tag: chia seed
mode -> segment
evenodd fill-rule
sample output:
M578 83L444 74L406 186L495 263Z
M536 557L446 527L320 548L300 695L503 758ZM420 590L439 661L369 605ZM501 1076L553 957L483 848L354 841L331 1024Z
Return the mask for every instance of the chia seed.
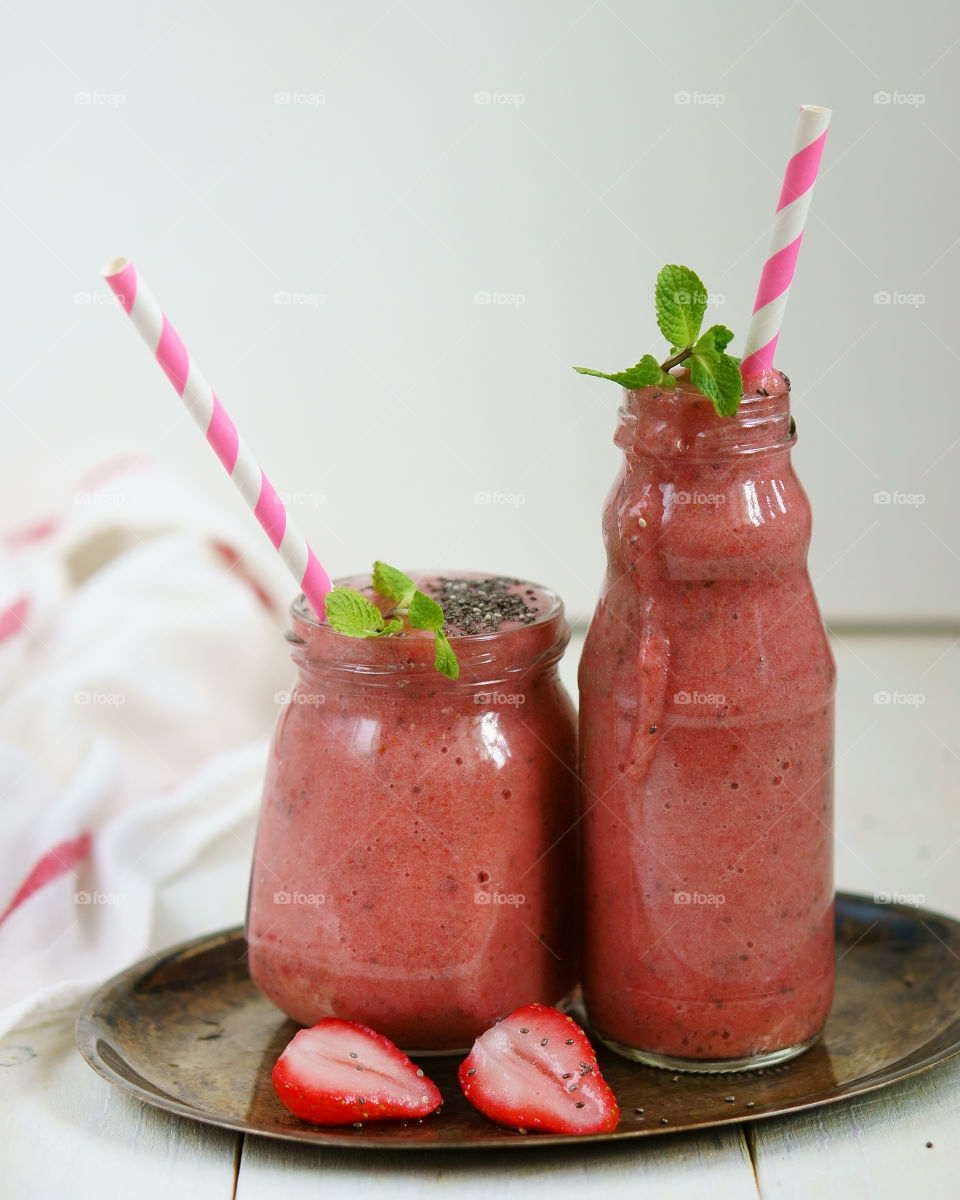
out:
M537 619L538 609L527 602L525 597L510 589L519 585L522 581L501 576L479 579L441 578L429 589L433 597L443 607L445 618L445 632L451 637L496 632L504 622L515 621L522 625L529 625ZM535 598L536 593L527 588L525 596Z

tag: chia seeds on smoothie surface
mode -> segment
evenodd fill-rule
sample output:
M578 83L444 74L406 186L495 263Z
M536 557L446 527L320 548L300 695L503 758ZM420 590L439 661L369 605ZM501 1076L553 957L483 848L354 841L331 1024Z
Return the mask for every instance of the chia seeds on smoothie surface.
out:
M440 577L436 582L428 585L429 592L444 610L446 632L451 637L496 632L504 622L515 621L522 625L532 624L537 618L539 609L525 598L535 598L538 593L528 587L522 596L516 589L523 586L523 581L502 576L484 578L472 579Z

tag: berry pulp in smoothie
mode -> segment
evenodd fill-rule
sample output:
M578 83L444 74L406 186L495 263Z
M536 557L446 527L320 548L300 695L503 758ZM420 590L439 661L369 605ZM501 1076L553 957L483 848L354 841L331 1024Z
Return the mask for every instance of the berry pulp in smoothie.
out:
M499 1015L533 999L555 1004L574 986L577 976L575 717L555 669L570 634L557 596L535 585L497 577L413 575L420 588L440 600L448 616L446 630L462 666L459 681L450 681L433 669L433 635L406 626L402 636L351 640L318 623L302 602L293 607L293 652L300 678L277 727L270 755L251 882L248 933L250 973L259 989L302 1025L331 1015L368 1024L407 1049L447 1050L465 1047ZM386 608L365 579L346 581Z
M744 398L737 418L718 418L709 401L682 382L676 392L628 392L617 438L626 462L611 492L603 521L609 568L581 661L581 760L585 881L585 999L592 1023L603 1038L629 1054L699 1061L752 1059L806 1043L822 1029L831 1002L833 982L832 791L834 666L806 569L811 510L788 458L794 440L786 384L778 374L764 394Z

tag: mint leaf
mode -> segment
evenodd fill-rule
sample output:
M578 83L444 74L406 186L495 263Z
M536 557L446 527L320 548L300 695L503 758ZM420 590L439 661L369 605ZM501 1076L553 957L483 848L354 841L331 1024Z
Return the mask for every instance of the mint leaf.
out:
M653 355L647 354L636 365L618 373L609 374L579 366L574 368L578 373L611 380L630 390L635 390L655 384L660 384L671 388L675 386L675 379L663 371Z
M723 416L734 415L739 407L742 385L739 364L731 357L717 350L715 339L709 330L693 349L689 360L691 381L703 394L711 400L718 415ZM730 340L721 339L724 346Z
M729 329L722 325L717 324L712 326L701 335L698 344L708 338L712 338L713 344L718 351L723 352L733 338L733 333Z
M415 583L404 573L377 559L373 566L372 580L375 590L380 594L396 603L401 607L407 607L416 591Z
M666 340L679 349L691 346L698 336L707 304L707 291L699 277L690 268L673 264L664 266L657 276L655 294L657 323Z
M658 326L670 345L670 355L659 365L653 355L645 355L635 366L618 373L609 374L581 367L574 368L580 373L614 381L631 390L657 384L673 389L678 381L668 372L684 363L688 364L692 384L712 401L719 416L732 415L738 411L741 395L740 359L724 353L734 334L724 326L716 323L701 335L700 329L707 304L707 290L695 272L684 266L668 263L658 274L655 293Z
M452 680L457 680L460 670L458 661L447 636L438 628L435 632L435 665L437 670Z
M330 591L325 598L327 621L337 631L351 637L370 637L393 631L401 625L400 621L392 622L387 627L381 612L369 599L358 592L348 588L338 587Z
M442 607L434 600L420 591L416 591L408 606L408 614L412 625L420 629L436 631L442 629L445 619Z

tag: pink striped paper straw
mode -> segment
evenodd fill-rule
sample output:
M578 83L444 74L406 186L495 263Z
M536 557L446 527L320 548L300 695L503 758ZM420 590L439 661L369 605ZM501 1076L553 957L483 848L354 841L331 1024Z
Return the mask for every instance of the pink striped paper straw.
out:
M318 618L325 618L325 596L332 586L327 573L292 520L278 494L263 472L233 423L131 261L122 257L105 264L102 274L130 317L137 330L201 429L226 470L298 583Z
M744 348L741 372L744 381L755 380L771 368L808 213L832 113L828 108L806 105L800 108L792 154L787 165L773 225L767 258L764 264Z

